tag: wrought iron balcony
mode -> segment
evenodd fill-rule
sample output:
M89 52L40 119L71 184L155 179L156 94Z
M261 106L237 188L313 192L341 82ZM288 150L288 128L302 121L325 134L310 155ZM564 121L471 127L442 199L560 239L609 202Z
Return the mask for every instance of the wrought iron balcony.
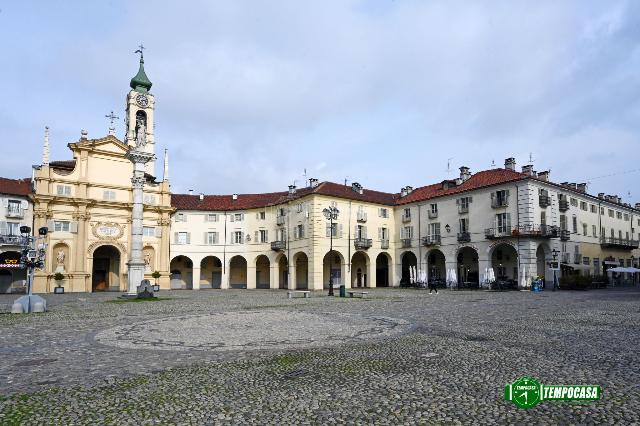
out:
M12 235L0 235L0 245L9 245L18 246L22 244L22 236Z
M286 249L286 241L272 241L271 244L271 249L275 251L282 251Z
M428 218L430 219L434 219L438 217L438 211L436 210L437 211L428 210Z
M372 245L372 239L360 238L356 238L354 241L354 245L355 249L360 250L365 250L371 247Z
M470 242L471 238L470 233L468 232L462 232L457 234L457 238L458 242Z
M24 218L24 210L22 209L16 209L8 208L5 215L8 218Z
M366 222L367 220L367 213L365 212L361 212L357 213L357 221L360 222Z
M539 195L539 206L543 208L545 208L551 205L551 199L549 195Z
M508 228L488 228L486 229L485 230L485 237L488 239L497 239L511 237L512 235L512 230Z
M559 207L559 210L562 212L566 212L568 209L569 211L569 201L566 199L560 199L558 203Z
M408 238L404 238L400 240L402 241L401 242L402 248L408 248L412 247L412 239Z
M388 249L389 247L389 241L388 239L384 239L382 240L381 241L381 249Z
M560 229L558 226L542 224L525 224L520 226L512 231L512 235L524 237L529 238L556 238L560 237Z
M491 207L494 208L499 208L508 207L509 203L509 197L500 198L496 197L491 199Z
M277 225L284 225L286 221L286 216L282 215L276 217L276 221Z
M422 245L427 247L431 246L440 245L441 243L441 236L439 235L433 235L429 236L426 236L422 238Z
M409 215L404 215L403 213L402 217L402 221L403 223L410 222L411 220L411 216Z
M639 248L639 242L640 241L636 240L617 238L602 237L600 243L602 247L609 248L614 248L630 250L637 249Z
M564 230L560 230L560 240L563 241L569 241L570 239L570 231L565 229Z
M465 214L469 212L469 206L464 206L460 204L459 206L458 204L458 210L459 214Z

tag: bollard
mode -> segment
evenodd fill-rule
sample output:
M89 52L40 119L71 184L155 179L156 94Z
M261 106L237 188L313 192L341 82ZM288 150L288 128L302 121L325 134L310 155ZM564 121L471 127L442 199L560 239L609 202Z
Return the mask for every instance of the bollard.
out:
M339 296L344 298L345 296L346 298L346 289L345 285L340 285L339 292Z
M14 303L12 306L12 308L11 313L16 314L20 314L24 313L23 305L20 303Z

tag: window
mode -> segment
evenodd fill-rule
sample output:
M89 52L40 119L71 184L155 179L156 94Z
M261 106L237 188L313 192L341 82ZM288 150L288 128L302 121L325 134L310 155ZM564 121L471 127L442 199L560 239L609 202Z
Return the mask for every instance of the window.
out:
M70 232L70 222L68 221L54 221L54 231L57 232Z
M501 214L497 214L496 217L496 224L497 232L502 233L510 233L511 231L510 226L511 228L510 219L510 214L508 213L503 213Z
M386 208L380 208L379 211L379 217L386 218L388 218L388 209Z
M629 233L627 230L626 235L626 240L629 240Z
M570 198L570 202L571 206L577 207L578 205L578 200L575 198Z
M456 201L459 207L459 212L464 213L464 212L468 212L469 208L469 205L472 201L472 197L463 197Z
M360 225L359 224L356 228L356 233L355 238L358 239L366 239L367 237L366 226Z
M263 243L267 243L268 241L268 231L266 230L259 230L259 242Z
M143 198L143 203L149 205L155 205L156 203L156 199L155 195L149 194L145 194Z
M587 202L583 201L580 201L580 206L581 210L586 211L588 210L588 206Z
M618 232L619 239L622 240L622 232L620 229Z
M567 230L567 224L566 215L560 215L559 220L560 218L560 229L563 230Z
M379 230L378 235L380 240L388 240L388 229L383 227L382 226Z
M624 221L629 221L630 219L629 215L628 213L624 213Z
M67 185L57 185L56 189L57 195L68 196L72 195L71 194L71 186Z
M304 225L300 224L298 224L294 229L295 235L296 233L295 238L302 239L300 238L304 238Z
M189 244L189 233L187 232L177 232L176 235L177 236L176 240L176 244L182 244L180 245Z
M7 235L20 235L20 224L17 222L7 222Z
M582 260L583 265L585 265L589 266L590 264L590 258L588 257L583 257Z
M278 212L278 216L284 217L286 214L286 210L284 208L280 208Z
M232 233L232 243L235 244L243 244L243 232L241 231L236 231Z
M612 218L614 217L614 210L610 209L608 209L608 216Z
M405 226L400 229L401 231L401 239L412 239L413 237L413 226ZM430 224L433 225L435 224Z
M11 215L18 215L22 213L21 206L22 205L21 201L17 200L9 200L7 206L7 213Z
M600 207L600 215L604 215L605 214L605 210L604 207Z
M597 206L593 204L591 204L590 207L591 214L592 213L596 214L597 212Z
M258 213L258 219L261 220L266 220L266 212L263 211Z
M494 192L496 193L492 193L492 205L495 207L503 207L508 205L509 191L507 190L502 190L498 191Z
M218 220L218 215L216 214L206 214L205 217L205 221L208 222L217 222Z
M540 220L541 225L546 225L546 211L542 210L544 211L541 211Z
M177 213L175 217L175 222L186 222L186 215L183 213Z
M146 237L155 237L155 231L156 231L155 227L151 227L145 226L143 228L143 236Z
M459 220L460 228L460 233L468 233L469 231L469 219L467 218L462 218Z
M583 223L583 235L586 236L587 236L588 232L588 225L585 223Z
M213 245L218 244L218 233L216 232L206 232L205 235L205 244L208 245Z
M610 232L611 238L615 238L615 233L614 229L611 229Z
M110 190L107 190L103 191L103 199L105 200L109 200L111 201L116 199L116 196L115 191Z
M593 237L597 237L597 227L596 225L592 225L592 235Z
M578 231L578 225L577 218L578 217L574 216L572 218L572 223L573 233L577 233Z
M341 225L336 223L331 224L327 222L326 227L326 236L328 237L332 236L334 238L339 238L340 236Z
M622 219L623 217L622 212L618 211L616 213L616 218L618 219Z
M433 223L429 224L429 234L432 239L434 238L436 239L440 237L440 223Z
M594 273L599 274L600 262L599 258L593 258Z
M296 209L297 212L300 213L303 211L303 205L304 204L301 203L297 204Z
M403 213L403 217L407 219L411 218L411 209L409 208L405 208Z
M436 204L430 204L430 209L431 213L437 215L438 211L438 205Z
M243 219L243 214L241 213L234 213L232 217L234 221L242 221Z

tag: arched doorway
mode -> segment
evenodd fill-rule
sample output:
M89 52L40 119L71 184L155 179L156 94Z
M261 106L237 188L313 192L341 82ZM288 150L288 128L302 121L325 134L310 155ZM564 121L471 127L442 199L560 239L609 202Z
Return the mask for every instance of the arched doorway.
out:
M444 283L446 279L446 259L444 254L441 250L437 249L433 249L428 252L426 256L428 276L429 283L430 281L440 282Z
M293 256L295 264L295 269L296 279L295 284L297 290L306 290L309 288L308 277L308 259L307 255L303 252L299 252Z
M206 256L201 262L201 278L200 287L201 289L206 288L218 289L222 288L222 262L217 256Z
M548 248L544 244L540 244L537 249L536 254L536 275L540 277L544 277L545 282L551 277L547 277L547 268Z
M417 259L416 255L412 252L408 251L409 252L404 252L401 256L401 278L400 285L411 285L411 268L417 268Z
M256 289L270 289L270 261L266 255L261 255L256 258Z
M328 290L330 279L335 289L341 285L345 284L344 279L343 267L345 263L344 258L340 252L334 250L331 252L326 253L323 259L323 288Z
M170 262L170 289L193 289L193 263L190 258L182 255L179 255Z
M367 254L361 251L357 251L352 257L351 264L351 286L354 288L368 287L368 277L369 259Z
M247 289L247 263L245 258L239 255L236 255L230 259L229 268L229 287L237 289Z
M0 294L7 293L22 293L26 291L26 270L19 268L21 255L18 251L7 251L0 253Z
M288 289L288 263L286 255L280 255L278 259L278 289Z
M479 286L479 270L478 253L473 247L464 247L458 251L457 258L457 277L458 285L462 287L474 287Z
M517 285L518 275L518 257L516 249L510 244L503 243L498 245L493 248L491 256L491 264L494 269L497 280L508 281L513 281L515 285Z
M116 247L109 245L104 245L97 248L93 254L92 281L92 292L109 291L120 291L120 253Z
M391 279L390 278L390 270L389 266L390 262L390 257L388 253L384 252L379 254L376 258L376 287L389 287Z

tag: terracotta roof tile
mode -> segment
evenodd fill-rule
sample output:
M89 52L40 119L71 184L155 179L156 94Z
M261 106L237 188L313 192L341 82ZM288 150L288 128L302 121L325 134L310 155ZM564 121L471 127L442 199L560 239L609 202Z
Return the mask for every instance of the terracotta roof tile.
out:
M26 196L32 192L31 180L30 178L18 179L12 179L4 178L0 177L0 193L5 194L11 195Z

